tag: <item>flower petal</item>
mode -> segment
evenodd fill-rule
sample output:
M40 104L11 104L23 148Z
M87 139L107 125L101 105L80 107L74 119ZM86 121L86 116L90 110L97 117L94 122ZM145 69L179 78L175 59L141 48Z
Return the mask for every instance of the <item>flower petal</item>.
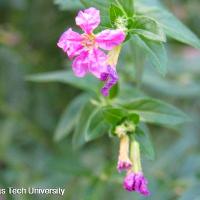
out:
M125 37L125 33L123 31L119 30L111 30L107 29L96 35L96 41L101 48L106 50L110 50L119 45L124 41Z
M83 49L81 42L83 39L81 35L79 33L75 32L70 28L61 35L57 44L57 46L63 50L68 55L70 59L74 57L75 56L79 55Z
M72 68L74 72L77 77L83 77L87 74L88 70L88 63L89 65L88 58L88 52L84 51L77 57L76 57L72 64Z
M132 173L127 174L127 175L124 179L123 185L125 190L126 189L128 191L133 191L134 178L135 174L131 172Z
M101 76L101 80L106 82L105 83L105 84L103 88L102 87L101 92L104 96L108 96L109 94L110 89L117 83L118 79L118 75L114 67L111 67L109 64L107 67L107 71L102 73ZM106 76L108 78L105 80Z
M88 64L89 72L90 72L95 76L100 79L102 73L106 71L107 70L106 65L107 55L102 51L98 49L94 49L88 52L88 58L89 66Z
M120 171L120 173L125 170L129 170L130 169L132 165L131 161L127 160L124 161L120 160L118 162L117 168L119 173Z
M92 7L90 8L89 8L83 11L79 11L79 12L76 18L75 19L77 25L81 27L82 30L88 34L90 34L100 23L100 11Z

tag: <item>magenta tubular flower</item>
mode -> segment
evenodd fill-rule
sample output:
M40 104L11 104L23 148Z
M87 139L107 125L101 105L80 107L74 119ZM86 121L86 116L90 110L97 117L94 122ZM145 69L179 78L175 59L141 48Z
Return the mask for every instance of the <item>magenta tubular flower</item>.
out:
M124 180L124 181L123 185L126 190L131 192L132 191L138 192L139 193L145 196L151 195L150 194L150 193L148 189L148 182L146 178L144 176L142 172L136 172L138 173L131 172L129 173L128 173Z
M115 68L115 66L109 66L107 62L108 57L101 49L109 51L123 42L125 38L125 33L121 30L105 30L95 35L93 32L95 28L97 28L100 23L100 11L96 9L91 7L83 11L79 11L79 12L75 20L77 25L85 32L82 34L75 32L70 28L63 33L58 41L57 46L63 50L67 54L70 59L74 59L72 64L72 68L74 73L77 77L84 77L87 73L91 73L95 76L101 80L106 81L105 87L102 90L102 92L106 97L110 88L117 82L118 78Z

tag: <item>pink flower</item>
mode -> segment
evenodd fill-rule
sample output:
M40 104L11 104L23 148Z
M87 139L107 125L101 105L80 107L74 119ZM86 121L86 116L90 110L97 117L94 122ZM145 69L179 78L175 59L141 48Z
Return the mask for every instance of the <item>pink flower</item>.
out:
M108 57L101 49L110 51L115 47L119 45L124 41L125 37L125 33L120 30L111 30L107 29L95 35L93 32L95 28L97 28L100 23L100 11L96 9L91 7L83 11L79 11L79 12L75 20L77 25L85 32L82 34L75 32L70 28L63 33L59 39L57 46L59 47L67 54L70 59L74 59L72 64L72 68L74 72L77 77L84 77L87 73L91 73L95 76L101 80L106 81L106 85L102 90L102 92L106 97L110 88L117 82L118 78L115 68L109 66L107 62Z
M150 194L150 193L148 189L148 182L146 178L144 176L142 172L136 172L138 173L131 172L129 173L128 173L124 180L124 184L123 184L125 189L130 192L133 191L137 192L145 196L151 195Z

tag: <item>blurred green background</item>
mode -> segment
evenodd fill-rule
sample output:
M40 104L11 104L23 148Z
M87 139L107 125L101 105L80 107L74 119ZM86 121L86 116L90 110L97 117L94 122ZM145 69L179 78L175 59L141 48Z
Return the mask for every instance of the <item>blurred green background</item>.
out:
M118 175L115 169L117 160L118 142L105 136L93 142L88 143L79 150L73 150L70 136L57 143L53 139L53 135L61 115L69 103L80 91L71 86L58 83L33 83L24 80L26 76L34 73L45 72L70 68L70 63L56 46L57 40L66 27L74 24L74 18L79 6L74 0L66 6L67 10L59 10L59 1L23 0L0 0L0 188L14 187L19 188L23 187L66 188L65 197L22 195L18 196L4 195L0 199L17 199L32 200L40 199L99 200L144 199L136 194L125 192L121 185L123 175ZM194 120L175 129L168 129L155 126L149 126L156 151L156 161L143 161L144 171L149 180L149 184L152 195L146 199L159 200L200 200L200 94L200 51L182 44L169 40L167 47L169 59L168 66L169 71L166 77L162 78L159 74L147 70L143 78L142 88L145 93L172 103L187 113ZM195 33L200 37L200 17L199 13L200 5L200 0L165 0L166 6Z

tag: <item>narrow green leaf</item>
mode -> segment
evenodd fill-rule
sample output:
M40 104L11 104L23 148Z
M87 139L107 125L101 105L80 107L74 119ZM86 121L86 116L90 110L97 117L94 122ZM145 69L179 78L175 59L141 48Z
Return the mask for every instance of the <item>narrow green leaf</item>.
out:
M107 122L106 122L101 108L96 108L90 116L88 120L85 132L85 137L86 141L89 141L101 136L106 133L106 130L108 133L109 127Z
M164 46L161 42L156 42L148 40L143 40L138 36L134 36L131 41L131 45L136 49L137 48L141 49L144 53L145 54L142 54L147 56L147 58L153 66L154 67L163 75L165 75L167 71L167 57L166 52Z
M116 97L117 97L117 96L119 92L119 84L118 83L114 85L111 89L109 94L109 98L112 99Z
M145 42L146 50L148 51L147 56L147 57L149 61L158 71L159 72L163 75L165 75L167 72L167 56L165 48L163 44L164 43L159 42L155 42L147 40L142 40Z
M73 146L75 149L79 148L86 142L85 138L85 134L87 126L88 120L93 112L93 110L96 108L89 102L87 102L83 107L77 120L76 124L76 128L74 133L73 136L72 140Z
M86 101L88 101L89 97L87 94L83 94L81 95L80 95L74 99L72 101L67 107L62 116L57 126L55 131L54 138L57 141L59 141L65 137L71 132L74 127L76 123L77 117L79 116L80 112L79 112Z
M132 34L136 34L141 36L147 39L156 41L165 42L165 38L164 37L149 31L141 29L132 29L130 30Z
M104 117L107 121L113 125L117 124L123 118L127 115L127 113L124 109L119 107L115 108L111 106L105 106L107 107L102 107L102 110Z
M147 0L135 0L136 8L137 12L141 14L144 14L153 18L163 27L165 33L170 37L175 39L176 40L192 46L196 48L200 48L200 41L198 37L188 28L178 19L171 13L166 9L156 0L152 0L151 2Z
M98 84L99 86L98 80L93 77L94 76L89 75L83 78L79 78L74 75L73 72L69 71L55 71L53 72L43 73L31 75L26 78L26 80L30 81L39 82L57 82L66 83L71 85L80 89L92 91L96 93L98 90Z
M140 115L140 117L141 121L158 124L167 125L175 125L188 121L188 117L181 111L175 107L171 105L161 101L149 98L138 98L128 103L121 105L125 108L130 112L136 113Z
M167 96L170 96L184 98L190 98L199 97L200 95L200 85L196 82L192 82L186 85L184 85L178 81L162 79L164 78L156 76L155 75L148 72L149 73L144 74L143 80L143 84L149 89L155 92L155 91L159 94Z
M112 25L115 25L115 23L118 17L123 16L124 15L122 10L116 5L115 4L111 4L109 12L110 14L110 20Z
M198 37L193 33L173 15L169 12L163 9L159 12L154 12L150 13L151 16L157 18L155 19L160 20L160 23L164 30L166 34L170 37L175 39L179 41L190 45L196 48L200 48L200 41Z
M133 86L130 84L120 82L119 87L120 85L119 93L116 99L114 100L118 103L123 102L127 102L128 100L132 100L133 98L144 97L145 95L137 88L135 87L134 89Z
M132 17L134 13L134 2L133 1L135 0L115 0L115 1L120 3L124 9L127 14L128 17Z
M135 133L135 137L136 139L140 144L141 151L144 156L148 159L150 160L154 160L155 158L155 153L153 145L148 131L145 131L140 128L137 128Z
M131 26L129 32L133 34L137 34L147 39L159 42L166 42L166 37L162 27L160 25L157 21L152 18L151 18L147 16L136 16L132 18L132 22L133 21Z
M128 115L127 118L128 119L131 121L132 121L133 124L136 125L139 123L140 119L139 115L135 113L132 113Z

